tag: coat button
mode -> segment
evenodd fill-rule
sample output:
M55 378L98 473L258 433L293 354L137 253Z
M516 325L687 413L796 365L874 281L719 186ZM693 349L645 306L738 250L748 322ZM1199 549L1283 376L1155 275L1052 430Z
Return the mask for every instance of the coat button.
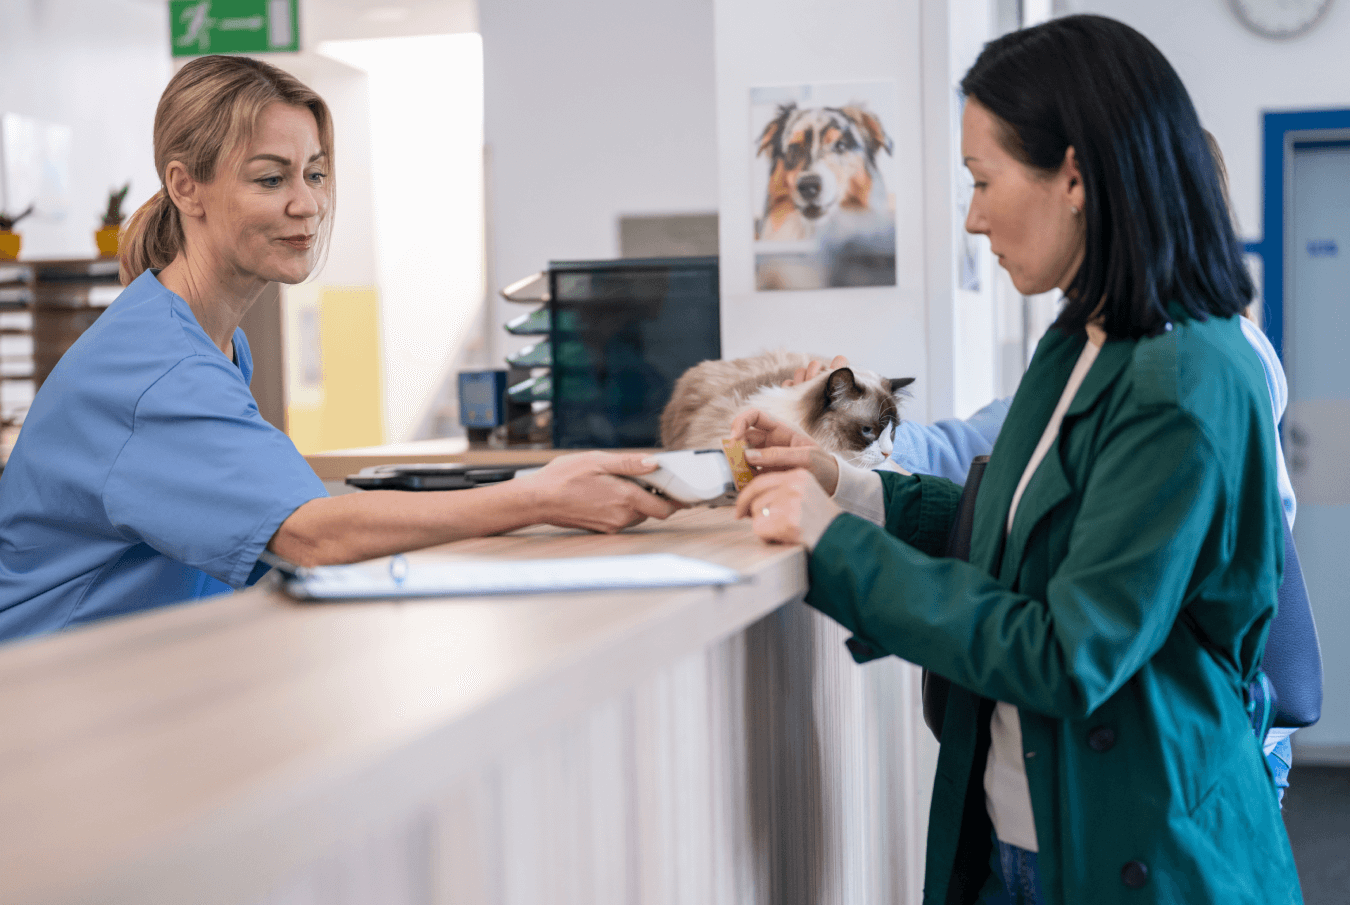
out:
M1114 730L1106 726L1099 726L1090 730L1088 737L1088 745L1093 750L1100 753L1108 751L1115 745L1116 737Z
M1121 871L1121 878L1125 885L1133 889L1140 889L1146 884L1148 876L1148 869L1146 864L1137 860L1132 860L1124 865Z

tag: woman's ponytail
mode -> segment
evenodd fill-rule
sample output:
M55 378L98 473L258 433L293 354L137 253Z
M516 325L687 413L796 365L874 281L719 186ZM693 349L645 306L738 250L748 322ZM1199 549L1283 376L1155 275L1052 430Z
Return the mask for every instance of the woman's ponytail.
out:
M162 187L133 214L122 233L119 243L119 278L122 285L127 285L148 269L162 269L170 263L182 249L183 237L178 211Z

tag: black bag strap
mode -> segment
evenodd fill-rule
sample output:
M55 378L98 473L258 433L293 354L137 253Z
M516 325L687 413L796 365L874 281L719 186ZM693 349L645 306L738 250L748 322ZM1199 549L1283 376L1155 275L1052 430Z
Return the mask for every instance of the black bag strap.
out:
M1283 519L1285 545L1285 561L1282 581L1277 593L1278 609L1267 638L1262 667L1276 690L1275 727L1302 728L1319 721L1323 695L1323 670L1318 637L1301 565L1287 519Z
M949 534L945 551L947 557L969 561L976 495L989 459L988 454L973 458L958 504L956 517ZM925 669L922 674L921 688L923 716L926 724L940 743L947 701L951 685L951 680Z

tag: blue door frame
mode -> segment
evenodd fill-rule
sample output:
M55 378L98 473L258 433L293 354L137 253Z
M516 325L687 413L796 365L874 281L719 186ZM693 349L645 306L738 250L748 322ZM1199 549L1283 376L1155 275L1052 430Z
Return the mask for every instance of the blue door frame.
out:
M1262 296L1267 335L1283 362L1285 262L1285 226L1287 173L1286 166L1293 146L1308 143L1325 143L1329 132L1340 132L1350 136L1350 109L1277 112L1263 113L1263 236L1260 241L1245 243L1246 253L1259 255L1263 262Z

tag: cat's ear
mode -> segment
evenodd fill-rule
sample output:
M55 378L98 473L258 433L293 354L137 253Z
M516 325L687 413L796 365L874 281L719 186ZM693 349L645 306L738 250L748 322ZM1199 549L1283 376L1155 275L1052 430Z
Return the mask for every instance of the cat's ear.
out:
M824 389L826 406L861 394L861 391L857 385L854 373L847 367L842 367L831 372L825 383Z
M894 395L901 390L914 382L916 378L910 377L905 378L891 378L889 382L891 395Z

